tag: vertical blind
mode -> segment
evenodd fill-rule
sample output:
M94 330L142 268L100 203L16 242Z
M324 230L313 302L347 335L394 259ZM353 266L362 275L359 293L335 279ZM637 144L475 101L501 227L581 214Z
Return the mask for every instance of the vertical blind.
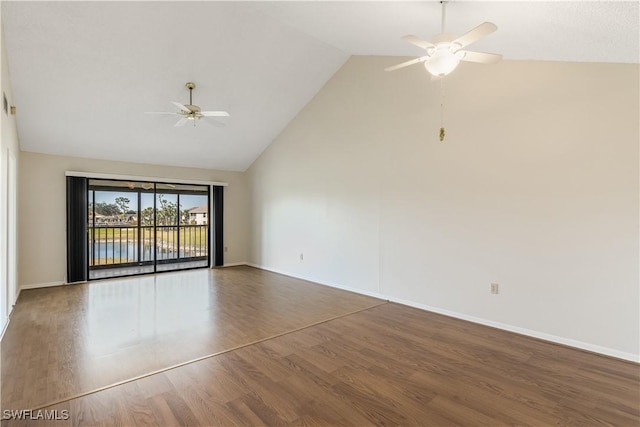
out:
M67 203L67 225L66 229L67 239L67 283L84 282L88 280L88 247L87 238L88 216L87 204L88 193L87 178L81 177L66 177Z
M223 193L224 187L220 186L213 186L213 192L212 196L213 202L213 214L214 218L213 229L213 254L214 266L223 266L224 264L223 221Z

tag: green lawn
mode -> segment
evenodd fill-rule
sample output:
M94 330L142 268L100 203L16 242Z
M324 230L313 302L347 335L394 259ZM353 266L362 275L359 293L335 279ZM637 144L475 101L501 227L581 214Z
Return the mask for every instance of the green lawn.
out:
M96 258L95 260L95 264L91 265L101 266L105 265L118 264L134 262L136 260L124 258L115 258L110 257L106 258Z
M194 228L184 228L180 227L180 244L195 247L203 248L207 246L208 240L208 232L206 229L202 230ZM176 243L178 239L178 234L176 229L163 229L158 231L157 240L160 242Z
M96 227L95 229L89 228L89 234L90 238L95 234L95 240L100 241L109 240L107 241L118 240L127 240L127 231L129 240L133 240L137 238L137 228L116 228Z
M138 231L137 227L110 228L111 227L97 227L94 229L89 228L89 237L97 242L126 241L137 241L138 237ZM191 247L206 248L208 241L208 230L197 227L186 227L180 226L180 242L181 246L187 245ZM174 244L178 239L178 232L176 226L171 228L158 228L156 237L159 243ZM142 238L146 241L150 242L154 239L153 228L145 227L141 229Z

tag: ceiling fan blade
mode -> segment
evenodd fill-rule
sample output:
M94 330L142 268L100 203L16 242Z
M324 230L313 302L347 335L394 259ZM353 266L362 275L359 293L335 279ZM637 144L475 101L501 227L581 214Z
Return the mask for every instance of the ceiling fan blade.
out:
M184 125L188 122L189 119L185 117L183 117L179 119L174 126L175 127L180 127Z
M461 59L462 61L466 61L479 63L490 64L499 62L502 58L502 55L498 54L489 53L485 53L470 51L458 50L456 54L460 53L464 53L464 55Z
M173 104L181 110L188 113L191 113L191 110L190 110L184 105L180 103L173 101L170 102Z
M199 113L203 116L208 117L229 117L229 113L225 111L202 111Z
M436 46L430 42L421 39L413 35L405 35L402 39L410 43L422 48L426 50L430 48L435 48Z
M497 26L495 24L488 22L484 22L463 35L459 37L455 40L450 43L460 45L460 48L464 47L468 45L497 30Z
M421 62L423 62L429 58L429 56L421 56L423 57L416 58L396 65L385 68L385 72L386 70L388 72L393 71Z
M175 115L179 113L169 112L145 112L145 114L154 114L171 115Z

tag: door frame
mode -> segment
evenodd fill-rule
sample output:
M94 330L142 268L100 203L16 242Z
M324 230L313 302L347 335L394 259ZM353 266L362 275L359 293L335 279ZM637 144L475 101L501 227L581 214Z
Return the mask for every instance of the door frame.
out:
M93 172L87 172L69 170L65 172L65 177L70 178L99 179L116 180L169 183L174 184L185 184L206 185L210 186L210 194L219 193L221 198L224 193L223 188L229 186L228 182L191 179L181 179L151 176L133 175L117 174ZM222 233L223 227L221 226L210 232L211 239L210 250L213 251L210 257L210 267L223 265L224 250ZM224 215L222 209L218 210L216 207L216 211L212 212L215 216L213 221L222 223ZM78 280L80 283L88 281L88 271L87 274L82 280ZM71 256L67 256L67 267L69 268ZM83 245L88 248L88 237ZM74 248L67 248L69 253L73 252ZM81 257L88 262L88 256ZM216 236L214 241L214 232Z

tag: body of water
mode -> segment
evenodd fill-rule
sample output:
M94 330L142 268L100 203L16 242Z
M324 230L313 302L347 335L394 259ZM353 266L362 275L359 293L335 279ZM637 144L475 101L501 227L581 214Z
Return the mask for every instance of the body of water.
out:
M95 265L100 265L107 264L106 259L113 259L116 263L120 263L144 261L154 261L154 247L149 244L143 244L142 249L142 257L138 259L138 247L137 243L131 242L94 242L94 244L89 246L89 256L91 260L95 251ZM178 251L171 249L158 246L156 252L159 260L174 259L178 258ZM184 258L201 255L180 251L179 258ZM203 250L202 256L206 256L206 251Z

